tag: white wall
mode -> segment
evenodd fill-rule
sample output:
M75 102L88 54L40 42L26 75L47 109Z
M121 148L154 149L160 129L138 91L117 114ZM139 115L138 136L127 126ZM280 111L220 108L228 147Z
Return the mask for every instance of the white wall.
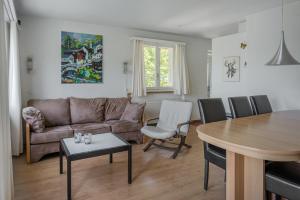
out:
M208 49L211 49L211 40L174 35L142 31L137 30L73 22L29 17L21 17L23 29L20 32L20 45L22 89L23 101L24 105L29 98L53 98L73 96L80 97L113 97L126 96L125 83L126 77L122 72L123 62L128 61L131 68L132 48L129 38L135 36L180 41L187 43L187 56L189 68L191 76L191 88L192 94L186 99L195 101L196 98L206 96L206 60ZM60 35L61 31L77 32L95 34L102 34L104 37L104 49L103 84L61 84L60 73ZM158 112L161 99L170 98L179 98L178 96L167 94L161 95L153 95L146 98L147 102L147 111L153 115ZM27 73L26 68L26 58L29 56L33 57L34 67L32 73ZM195 106L193 118L197 118L198 112ZM131 82L129 79L128 83L130 86Z
M269 95L272 106L275 110L300 109L300 66L266 66L265 63L269 61L274 55L279 45L281 24L281 13L280 8L275 8L251 15L247 17L246 28L246 32L213 39L212 44L212 49L213 53L212 60L212 96L217 97L223 97L228 110L227 97L232 96L264 94ZM285 30L286 42L289 50L296 59L300 62L300 2L288 4L285 8ZM242 56L240 82L223 82L222 71L223 58L227 56ZM247 41L248 46L245 55L240 48L240 42ZM243 67L243 60L246 59L248 64L247 67Z

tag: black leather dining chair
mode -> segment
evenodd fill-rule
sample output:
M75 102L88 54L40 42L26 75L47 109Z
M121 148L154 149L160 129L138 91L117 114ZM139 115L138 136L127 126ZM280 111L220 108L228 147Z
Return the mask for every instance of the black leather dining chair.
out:
M253 114L253 112L251 106L249 102L248 97L244 96L240 96L242 97L229 97L228 100L231 113L232 118L236 118L252 116Z
M272 112L272 108L269 100L267 96L268 95L257 95L255 96L250 96L250 100L252 107L253 110L256 115L268 113L270 113Z
M266 186L266 190L268 193L268 200L271 200L270 196L270 192L276 194L276 200L280 200L282 196L283 197L289 200L299 200L300 198L300 163L292 162L270 162L266 167L266 181L265 179Z
M274 192L276 200L281 200L281 197L287 198L289 200L300 200L300 164L293 162L266 162L266 166L265 185L267 193L267 200L271 200L270 194ZM272 108L267 95L260 95L256 96L251 96L250 99L253 109L257 115L261 114L270 113L272 112Z
M201 118L202 123L204 124L212 122L222 121L227 119L225 110L222 99L220 98L212 98L210 99L199 99L198 102L199 110ZM205 161L204 182L204 189L206 190L208 189L209 169L209 163L212 163L225 170L226 168L226 150L223 149L213 145L204 142L204 155Z

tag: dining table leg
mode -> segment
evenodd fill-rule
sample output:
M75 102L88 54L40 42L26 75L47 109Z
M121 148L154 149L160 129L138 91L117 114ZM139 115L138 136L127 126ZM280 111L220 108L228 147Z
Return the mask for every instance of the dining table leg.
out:
M259 200L264 200L265 198L265 181L264 183L265 177L265 164L264 160L254 158L245 156L244 162L245 166L244 171L244 194L245 200L254 200L252 199Z
M265 188L264 179L265 175L264 168L265 170L264 160L257 159L232 152L226 150L226 178L227 176L226 185L226 200L265 200Z
M226 200L243 200L244 198L244 157L243 155L228 151L226 151Z

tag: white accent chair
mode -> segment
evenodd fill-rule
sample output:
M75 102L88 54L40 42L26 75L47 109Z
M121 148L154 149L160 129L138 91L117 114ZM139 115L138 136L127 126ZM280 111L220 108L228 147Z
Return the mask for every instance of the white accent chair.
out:
M190 120L192 111L192 102L183 102L175 101L163 100L161 106L159 118L149 119L141 130L143 134L151 138L148 144L144 147L144 151L147 151L152 145L169 150L175 151L171 158L175 159L183 146L188 147L186 148L191 148L191 146L185 143L186 137L188 133L189 129ZM180 142L177 147L174 148L165 146L161 144L174 137L180 137ZM154 120L158 120L158 122L154 124L149 124L149 122ZM159 144L155 143L157 140L162 142Z

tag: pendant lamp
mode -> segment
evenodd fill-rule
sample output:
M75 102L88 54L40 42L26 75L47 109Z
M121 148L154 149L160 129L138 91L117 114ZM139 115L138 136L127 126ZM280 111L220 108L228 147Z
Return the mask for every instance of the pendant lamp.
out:
M285 43L284 30L283 21L284 23L284 15L283 10L284 12L284 7L283 0L282 1L282 26L281 39L279 47L276 53L272 59L268 62L267 61L266 65L272 65L270 66L277 65L300 65L300 64L290 53Z

